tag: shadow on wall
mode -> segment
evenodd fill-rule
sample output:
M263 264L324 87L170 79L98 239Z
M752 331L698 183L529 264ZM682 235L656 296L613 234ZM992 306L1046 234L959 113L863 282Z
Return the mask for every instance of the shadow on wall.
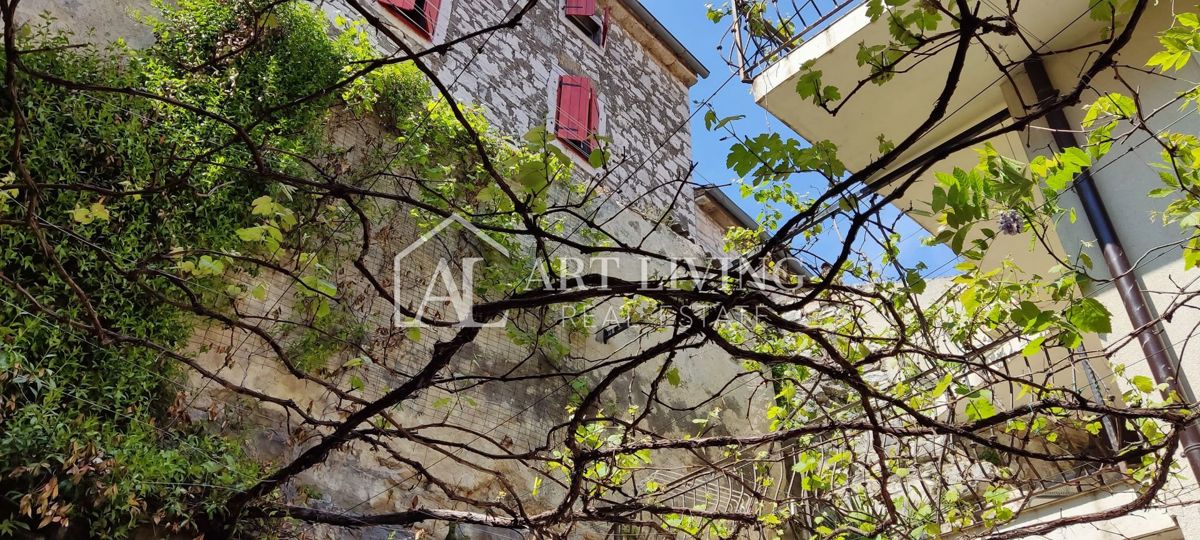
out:
M149 27L138 22L146 14L157 12L149 0L124 0L112 2L84 2L80 0L23 0L18 15L19 22L28 22L48 14L56 21L55 26L70 31L76 31L75 39L103 45L122 39L130 46L136 48L144 48L153 43L154 39ZM82 28L90 29L85 32L77 32Z

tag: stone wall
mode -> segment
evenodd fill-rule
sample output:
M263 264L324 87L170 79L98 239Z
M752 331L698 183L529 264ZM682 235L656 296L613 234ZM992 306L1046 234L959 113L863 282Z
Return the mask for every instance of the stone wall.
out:
M605 146L613 153L609 167L594 170L582 160L577 160L614 200L637 210L644 217L655 222L664 211L685 231L693 230L697 218L691 176L691 148L689 90L695 74L687 74L639 21L616 0L598 0L599 7L612 9L612 27L605 48L594 45L562 16L562 0L540 0L516 29L505 29L471 41L446 53L426 58L456 99L485 107L487 119L502 132L520 138L536 127L554 128L553 113L558 77L567 74L591 77L598 89L603 135L612 139ZM98 4L81 4L73 0L26 0L20 5L26 19L45 11L82 39L107 43L122 38L135 47L148 45L153 37L134 17L154 10L147 0L112 0ZM499 23L516 12L518 3L512 0L444 0L443 12L431 44L438 44ZM365 2L417 49L430 45L378 4ZM336 0L320 4L327 13L359 19L358 13ZM388 39L377 40L386 51Z
M705 248L657 224L659 211L668 210L688 229L697 220L691 187L677 185L688 176L690 157L688 82L643 45L646 33L622 7L611 2L616 22L603 51L581 38L560 15L557 0L547 0L537 6L522 27L494 35L481 48L465 47L430 60L458 99L483 106L492 124L514 137L540 126L552 127L551 111L558 74L583 74L597 80L607 135L613 137L614 163L610 170L583 170L603 178L604 193L612 195L601 208L611 234L635 241L645 238L644 248L683 257L704 257ZM248 330L213 325L197 330L187 349L204 369L244 388L286 397L317 418L335 421L357 406L353 400L373 400L407 379L428 360L433 344L452 330L425 330L418 338L392 324L393 311L348 264L336 270L340 299L363 332L351 347L324 358L318 373L355 399L337 398L330 389L287 371L267 342ZM426 434L472 448L501 453L553 447L561 442L572 380L566 377L518 383L489 383L471 387L473 377L543 373L562 366L513 342L504 329L490 329L455 358L440 384L389 412L402 426L432 426L448 419L461 428L426 427ZM549 481L535 497L530 492L536 469L486 460L472 454L413 444L398 445L398 453L356 442L335 452L326 462L283 486L284 501L353 514L394 511L420 506L476 510L447 496L440 487L419 477L410 463L421 463L437 478L473 497L487 499L520 496L528 513L548 509L561 492ZM722 411L710 420L713 434L763 429L762 402L774 394L757 379L743 377L732 389L724 387L742 368L714 347L685 350L673 360L684 376L678 387L663 387L659 400L671 408L654 405L648 424L662 434L695 433L692 419L718 407ZM241 398L230 388L194 374L186 391L191 417L244 441L255 457L271 465L285 463L321 436L282 408ZM71 0L29 0L22 4L26 17L46 9L81 38L104 42L123 37L136 47L148 44L151 37L131 16L149 5L138 0L79 5ZM570 346L569 367L579 369L644 349L663 337L627 331L602 342L594 329L564 337ZM396 207L375 223L375 246L365 263L374 274L393 278L393 257L421 234L405 209ZM264 283L269 291L264 299L242 298L237 307L242 314L285 318L291 314L296 284L282 275L244 276L245 285ZM507 3L500 0L449 0L444 36L456 36L500 21ZM610 411L646 403L644 392L660 372L663 360L656 360L628 373L603 400ZM422 248L404 262L408 273L427 276L438 258L472 249L455 237ZM686 489L693 496L722 502L720 510L748 510L746 501L726 480ZM678 456L659 470L650 468L636 476L639 483L652 476L670 490L671 482L703 467L688 461L696 456ZM381 527L354 530L318 527L302 531L319 537L404 538L412 532ZM351 141L331 127L331 136L342 146L384 145L392 138L359 131ZM576 530L576 538L603 538L606 530ZM638 264L626 259L619 273L636 272ZM327 13L345 13L345 6L325 4ZM708 223L709 240L716 243L716 228ZM720 393L726 397L708 404L705 397Z
M431 60L457 100L482 105L490 122L502 131L519 138L538 126L553 132L556 89L560 75L585 75L595 82L600 102L602 135L612 139L605 145L612 153L611 167L595 169L578 159L578 163L599 180L614 199L639 210L642 215L654 222L665 210L688 231L697 219L690 180L691 153L689 91L695 75L686 80L666 65L662 45L650 42L648 31L617 0L599 1L598 6L611 9L613 22L606 45L602 48L587 40L562 14L562 0L542 0L531 10L518 28L500 31ZM434 45L498 23L515 13L520 2L509 0L445 0L441 24L446 33L433 36ZM412 32L397 21L396 29L412 38ZM417 47L426 45L415 37L412 42ZM389 14L384 19L396 22Z
M517 378L558 371L576 371L635 354L668 336L629 329L603 342L597 326L577 334L559 333L571 346L567 358L553 359L513 342L505 328L489 329L457 355L438 383L388 414L399 423L424 435L485 453L502 454L557 449L567 435L564 430L576 376L479 383L482 378L506 375ZM440 487L420 477L411 463L418 463L459 493L486 501L517 497L528 514L552 509L563 492L549 479L535 496L532 492L534 479L546 470L510 460L490 460L472 452L446 445L392 444L398 454L360 442L339 449L322 465L300 475L282 489L285 500L326 510L353 513L384 513L408 509L416 500L423 506L465 510L479 510L447 496ZM742 367L714 346L682 351L672 360L682 374L679 386L661 385L658 404L646 400L646 393L663 368L663 359L655 359L619 378L601 402L605 414L619 414L632 406L651 410L642 427L666 436L681 436L699 430L692 420L717 409L721 412L711 419L708 434L735 434L767 429L762 412L774 393L757 378L736 378ZM373 401L405 381L429 359L435 342L452 337L456 329L423 329L418 339L393 326L391 306L377 297L347 264L333 278L343 287L338 296L365 331L358 348L346 348L327 358L319 375L341 389L351 388L354 377L366 383L353 396ZM318 418L336 421L356 405L331 395L328 389L290 375L262 339L247 331L213 326L196 333L189 350L204 368L245 388L289 398ZM253 455L264 463L286 463L320 435L274 405L251 402L195 374L188 390L188 408L195 421L212 423L228 435L244 438ZM651 479L686 498L670 501L690 507L705 501L715 510L746 511L752 507L744 485L720 474L693 475L705 470L695 454L658 454L653 463L633 476L639 486ZM400 207L376 233L380 244L366 260L371 272L390 277L394 254L420 234L417 227ZM474 249L465 239L450 235L408 254L396 279L419 281L429 275L440 258L458 258ZM288 319L296 286L282 275L245 278L246 287L266 281L269 293L265 299L242 298L237 309L248 316L270 313ZM646 249L682 257L704 255L699 248L664 230L649 234ZM394 531L403 539L409 528L374 527L352 530L318 526L308 531L320 538L386 538ZM610 231L623 238L644 235L654 226L634 213L615 208ZM639 268L637 261L624 257L612 272L616 277L633 278ZM598 539L607 537L608 530L583 526L572 532L572 538ZM440 524L421 525L440 539L448 531ZM398 297L400 303L414 299L424 288L404 287L414 298ZM599 311L620 309L617 301L599 305ZM355 357L367 359L361 366L345 367ZM598 375L579 377L588 388ZM469 538L494 538L476 532ZM722 461L719 451L707 458ZM722 397L706 404L709 395Z

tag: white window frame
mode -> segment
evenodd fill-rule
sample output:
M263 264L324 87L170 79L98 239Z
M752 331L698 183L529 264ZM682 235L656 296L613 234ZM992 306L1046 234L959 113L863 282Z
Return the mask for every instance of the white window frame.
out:
M558 17L562 24L568 27L570 32L596 50L602 52L607 51L607 40L602 44L595 43L591 37L583 32L571 19L565 12L566 4L566 0L560 0L556 1ZM604 9L597 2L597 14L592 15L600 25L603 33ZM612 27L610 24L609 33L610 39L612 35Z
M438 13L438 20L434 22L434 28L432 36L427 36L413 28L414 22L403 18L376 0L374 7L391 28L399 30L403 36L410 38L419 48L431 47L443 44L446 40L446 34L448 30L450 17L448 15L452 13L454 0L443 0Z

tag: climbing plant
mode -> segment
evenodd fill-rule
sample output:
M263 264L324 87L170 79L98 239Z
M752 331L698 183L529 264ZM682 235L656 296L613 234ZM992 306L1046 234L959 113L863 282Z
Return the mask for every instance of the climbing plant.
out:
M468 139L446 103L431 99L429 83L411 63L392 62L348 79L373 53L363 23L339 18L332 27L321 12L302 3L197 1L156 4L156 14L145 19L156 40L146 49L78 44L49 19L5 27L17 40L6 58L16 73L5 102L3 177L0 278L2 412L0 535L52 530L87 530L93 537L124 538L149 525L170 532L196 532L221 519L228 494L250 486L264 471L232 434L217 432L189 412L189 363L180 355L205 320L233 320L240 297L267 298L268 282L259 278L268 267L291 268L302 283L294 298L310 322L287 330L289 367L303 374L323 367L333 354L361 337L362 328L344 308L328 301L338 293L330 269L343 262L319 244L350 211L320 187L312 162L339 160L328 126L340 116L370 117L395 138L416 140L392 155L367 158L435 180L462 173L462 179L419 192L435 211L486 187L477 159L457 151ZM470 111L471 125L507 174L517 170L532 178L534 162L555 168L553 155L545 159L495 138L478 111Z
M1043 534L1072 523L1105 519L1156 505L1173 474L1180 433L1196 416L1174 386L1082 352L1118 326L1094 291L1105 283L1084 249L1050 250L1050 230L1077 220L1063 194L1136 132L1161 146L1163 221L1180 226L1184 270L1198 262L1195 135L1149 128L1154 113L1135 92L1102 94L1083 112L1087 142L1020 161L972 136L937 142L930 131L947 115L970 51L1024 31L1008 17L978 14L966 1L866 2L863 15L888 31L856 51L857 84L840 88L812 62L800 67L794 91L816 111L836 115L872 85L892 84L925 56L948 50L955 57L926 120L902 138L871 137L874 158L854 169L835 143L739 131L743 118L705 109L702 123L730 143L726 160L742 194L764 206L757 226L731 227L720 241L705 236L722 223L689 216L692 178L659 178L679 208L653 208L626 187L658 150L622 148L620 135L600 137L590 157L563 152L550 129L503 133L504 113L461 101L439 68L487 50L494 33L528 31L520 22L547 3L527 0L492 25L415 49L386 6L353 1L329 5L273 0L185 0L158 3L141 20L155 40L143 48L84 41L1 1L6 39L0 191L0 535L124 538L141 534L280 538L380 526L452 537L472 526L523 530L540 537L657 533L704 538L920 538ZM1171 74L1191 64L1200 36L1196 15L1180 13L1159 37L1163 50L1135 68L1114 61L1150 2L1096 2L1087 14L1100 30L1080 85L986 134L1005 135L1077 104L1098 72ZM1132 501L1108 512L1020 527L1024 504L1044 491L1047 472L1088 490L1114 476L1139 491ZM768 47L760 60L776 60L798 47L797 26L766 1L710 6L713 22L740 15L739 28ZM907 264L910 245L887 208L925 178L930 197L907 210L932 225L926 242L955 256L946 280L923 262ZM465 318L447 318L457 303L407 282L429 254L442 255L435 277L474 269L473 280L445 279L441 285L472 296ZM997 254L1015 241L1052 254L1058 265L1046 270ZM1075 376L1085 363L1107 369L1110 397ZM941 167L945 154L975 150L975 166ZM1161 320L1187 307L1196 295L1184 286ZM1171 104L1195 110L1197 90L1187 86ZM792 182L800 175L821 180L815 194L803 194ZM817 247L840 234L832 252Z

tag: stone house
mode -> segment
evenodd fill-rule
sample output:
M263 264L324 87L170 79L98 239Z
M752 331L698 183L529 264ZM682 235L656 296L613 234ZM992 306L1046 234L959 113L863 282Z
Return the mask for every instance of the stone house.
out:
M491 125L515 139L541 127L575 161L575 165L605 196L614 235L645 241L647 248L683 257L709 257L721 254L721 231L747 222L729 219L729 208L698 207L690 180L691 160L689 88L709 72L636 0L544 0L533 7L522 24L427 58L457 100L482 106ZM653 345L658 338L598 326L568 335L556 329L565 353L554 359L515 341L504 328L490 328L463 353L448 380L390 413L442 440L499 454L551 448L563 438L562 424L575 380L569 377L513 385L482 378L530 375L571 362L581 367ZM539 470L509 461L460 454L460 450L410 444L402 457L354 443L283 488L284 500L333 511L384 512L407 509L416 499L449 508L472 510L414 472L401 457L418 462L462 494L482 499L522 498L531 513L551 504L557 488L548 481L539 496L528 495ZM648 422L663 433L692 433L694 414L711 414L714 434L756 428L762 422L757 400L770 399L750 383L730 390L722 384L737 379L741 366L713 347L684 351L674 362L693 366L677 388L663 388L658 399L673 409L646 402L643 393L663 364L637 369L625 384L625 393L605 397L613 407L657 407ZM330 379L343 387L355 387L361 400L379 396L417 370L444 331L427 329L418 339L393 326L394 310L372 294L368 284L351 280L338 293L357 319L356 352L340 351L322 359ZM294 377L274 360L268 345L248 331L212 325L195 333L189 348L203 367L244 387L289 398L321 418L337 419L352 406L313 382ZM272 405L250 403L196 375L189 393L192 415L246 441L253 454L267 463L285 462L318 436ZM416 49L440 45L500 22L522 4L505 0L382 0L364 3ZM132 12L151 9L147 1L118 1L86 5L64 0L30 0L21 6L27 16L45 10L78 36L102 42L120 39L142 47L153 38L132 18ZM397 254L405 253L404 270L394 276L397 291L421 293L400 281L428 275L440 258L473 249L469 239L455 238L404 251L421 234L416 224L398 211L375 232L380 245L365 261L377 275L392 275ZM747 511L750 499L737 482L693 475L686 455L667 468L646 470L641 480L657 479L667 501L676 496L690 504L704 500L720 509ZM239 309L248 316L283 312L293 284L275 275L264 299L246 299ZM372 526L354 530L318 527L304 531L322 537L405 538L411 530ZM347 133L331 125L331 136L345 146L386 144L368 132ZM455 533L475 538L517 538L521 533L464 526ZM572 537L595 538L641 534L636 531L577 530ZM329 17L355 15L345 4L321 3ZM589 158L596 145L609 153L606 167L594 167ZM700 397L719 394L724 398L693 414ZM345 268L335 270L340 278L354 274ZM632 263L621 270L636 274Z
M441 79L449 84L456 98L483 106L490 122L504 132L520 136L540 126L559 137L554 143L570 149L580 168L606 176L612 195L656 218L656 212L668 211L677 230L687 232L697 221L692 188L677 181L690 178L691 156L689 89L699 77L708 77L709 71L637 1L554 0L538 3L519 28L494 34L479 46L457 48L433 61ZM497 23L518 10L523 3L504 0L425 0L416 2L377 3L378 10L416 47L440 44ZM602 137L602 144L611 154L609 170L603 173L586 162L591 149L586 140L591 132ZM395 6L417 5L409 10Z

